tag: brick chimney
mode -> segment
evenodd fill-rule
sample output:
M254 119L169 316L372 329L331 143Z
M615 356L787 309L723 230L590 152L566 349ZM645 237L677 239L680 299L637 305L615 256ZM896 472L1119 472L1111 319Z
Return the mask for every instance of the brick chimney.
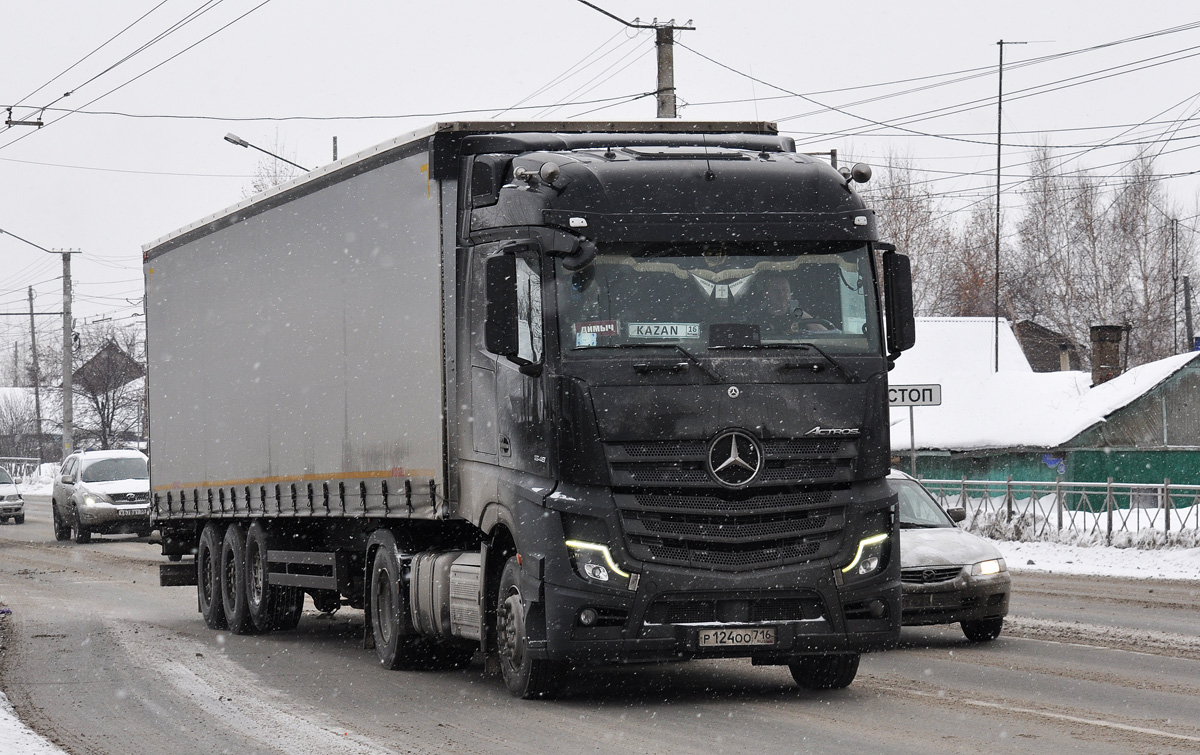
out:
M1095 325L1090 327L1090 336L1092 356L1092 372L1093 386L1099 385L1121 374L1120 350L1124 330L1123 326L1111 325Z

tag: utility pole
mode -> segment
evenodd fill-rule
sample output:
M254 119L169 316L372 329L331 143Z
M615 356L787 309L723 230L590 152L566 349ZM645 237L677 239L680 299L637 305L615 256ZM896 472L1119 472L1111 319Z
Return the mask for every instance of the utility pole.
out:
M998 372L999 358L999 315L1000 281L1001 225L1001 171L1002 149L1002 121L1004 49L1005 44L1027 44L1027 42L1008 42L1001 40L997 42L999 50L997 119L996 195L994 269L994 372Z
M64 461L73 451L73 344L71 254L80 252L61 251L63 267L63 340L62 373L63 409L62 456Z
M1172 322L1172 353L1179 353L1179 325L1178 316L1179 312L1178 303L1179 277L1178 242L1178 219L1171 218L1172 228L1172 260L1173 286L1172 295L1173 299ZM1191 350L1191 344L1188 344L1187 350Z
M5 234L47 253L61 255L63 264L63 324L62 391L63 413L62 443L63 459L73 450L73 394L71 288L70 255L83 253L79 250L51 250L1 228L0 234ZM37 365L36 350L36 341L34 344L35 382ZM31 286L30 290L31 328L33 319ZM38 387L35 383L35 404L38 403ZM39 444L40 442L40 409L39 412ZM39 447L39 459L41 454Z
M1184 295L1185 319L1185 325L1187 342L1185 351L1196 351L1195 338L1193 327L1191 301L1189 275L1182 276Z
M40 372L39 368L33 305L34 296L32 285L28 289L32 359L33 367L33 376L35 395L35 428L39 467L43 461L42 428L42 415L40 401Z
M695 29L690 18L684 25L676 25L674 19L661 24L655 19L649 24L640 23L637 19L632 22L627 21L586 0L578 0L583 4L612 19L630 28L639 29L655 29L656 38L658 79L656 93L658 118L676 118L677 114L673 62L673 42L674 32Z

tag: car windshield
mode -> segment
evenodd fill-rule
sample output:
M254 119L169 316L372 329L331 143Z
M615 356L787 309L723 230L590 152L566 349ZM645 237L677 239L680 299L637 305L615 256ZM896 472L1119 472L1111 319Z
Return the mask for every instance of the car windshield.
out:
M900 518L901 527L955 527L955 525L922 486L914 481L901 479L891 479L888 484L897 492L899 498Z
M0 485L7 484L14 484L12 479L6 469L0 468Z
M132 479L149 479L147 464L145 459L134 457L123 457L95 460L83 467L81 478L83 482L97 482Z
M680 346L692 351L708 348L788 347L812 344L825 351L845 353L879 353L879 341L869 249L861 244L766 243L756 244L678 244L603 244L593 262L579 271L568 271L559 260L556 271L560 338L567 355L580 355L589 349L654 344Z

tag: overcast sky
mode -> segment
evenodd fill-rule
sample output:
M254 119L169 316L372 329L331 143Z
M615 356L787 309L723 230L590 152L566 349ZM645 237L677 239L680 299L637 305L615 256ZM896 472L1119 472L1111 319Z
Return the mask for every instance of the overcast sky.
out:
M653 119L655 68L653 32L631 30L575 0L466 0L425 5L374 0L104 0L5 2L0 13L0 104L17 120L43 120L45 128L14 126L0 133L0 228L51 249L81 249L73 264L77 319L132 321L141 313L141 245L240 200L262 156L222 141L227 131L310 168L331 161L334 135L342 157L436 120L502 117L513 119ZM1174 174L1200 170L1194 149L1200 134L1200 25L1200 12L1192 2L1151 0L1135 3L1008 0L1002 3L916 2L801 3L760 0L599 0L595 4L626 20L692 22L696 30L677 33L676 82L683 118L773 120L806 151L838 150L842 159L881 165L890 155L906 155L953 207L967 206L994 192L998 39L1031 43L1005 47L1005 185L1022 179L1029 144L1054 144L1066 170L1090 168L1099 176L1114 174L1140 147L1158 155L1157 173ZM27 287L34 286L37 312L61 309L61 259L0 234L0 312L28 312ZM1189 228L1195 225L1195 181L1181 176L1168 182ZM28 318L0 317L0 348L25 335ZM62 332L56 318L44 317L38 330ZM1086 151L1078 145L1119 144Z

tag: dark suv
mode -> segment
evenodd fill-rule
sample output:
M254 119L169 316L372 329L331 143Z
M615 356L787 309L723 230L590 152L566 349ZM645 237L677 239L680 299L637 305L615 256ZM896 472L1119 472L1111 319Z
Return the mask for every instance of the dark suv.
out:
M149 476L146 456L137 450L79 451L68 456L54 482L52 500L54 532L57 540L64 541L74 536L75 543L88 543L93 533L134 533L143 538L151 533L149 506Z

